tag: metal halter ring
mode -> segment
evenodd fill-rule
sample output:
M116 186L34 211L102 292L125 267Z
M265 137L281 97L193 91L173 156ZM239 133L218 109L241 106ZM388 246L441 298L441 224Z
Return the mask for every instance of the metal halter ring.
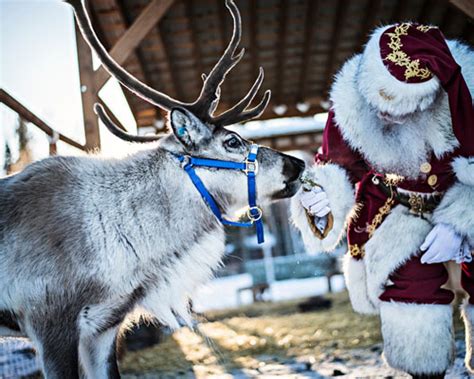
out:
M263 211L257 206L253 206L255 207L249 207L247 211L247 215L251 222L255 222L261 219L263 215ZM252 214L253 211L256 211L256 215Z
M247 158L244 162L245 164L245 168L241 170L247 175L250 172L256 173L254 174L257 175L259 168L258 161L249 161Z

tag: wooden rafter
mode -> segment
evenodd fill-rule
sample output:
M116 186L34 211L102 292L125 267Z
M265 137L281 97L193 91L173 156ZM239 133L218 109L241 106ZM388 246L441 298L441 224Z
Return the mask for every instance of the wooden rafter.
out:
M469 42L474 42L474 37L473 39L474 33L474 22L467 22L462 33L462 39Z
M446 3L446 9L441 20L438 25L440 29L443 33L446 33L447 28L448 29L452 22L455 16L455 10L454 6L448 3L447 5Z
M227 46L228 42L227 38L228 24L229 16L228 16L224 1L217 0L217 3L220 26L220 32L221 39L220 37L222 48L222 52ZM232 99L233 89L231 78L227 77L222 86L221 87L221 94L228 94L227 98Z
M202 57L200 51L199 40L197 34L197 27L196 27L193 15L194 15L194 4L193 0L188 0L185 2L187 23L188 23L191 34L192 46L193 44L192 51L193 59L196 70L196 77L200 78L203 73L205 73L202 66Z
M472 19L474 19L474 1L470 0L450 0L450 2Z
M376 23L377 17L381 4L381 0L368 0L367 11L364 22L363 21L357 45L360 46L361 50L363 46L367 41L368 36L374 27Z
M169 56L167 51L159 28L156 28L155 36L157 48L161 53L163 57L163 61L165 68L165 70L169 75L171 79L168 91L169 95L173 97L177 97L177 89L176 80L172 73L171 64Z
M310 60L311 56L310 52L313 45L314 33L314 24L315 26L314 18L317 13L317 10L320 4L320 0L307 0L307 7L305 23L304 28L304 38L303 55L300 78L299 77L300 99L297 101L303 101L306 99L309 80L308 79L308 75L310 64Z
M407 9L407 0L399 0L396 4L396 5L392 13L391 20L393 22L400 22L405 21L403 18L404 11Z
M249 39L250 37L250 46L249 46L251 62L251 73L258 72L259 65L258 60L258 47L257 42L258 30L257 7L257 0L249 0L249 4L250 8L249 10L250 32Z
M285 52L287 33L287 19L288 7L287 0L280 0L279 7L279 25L280 25L276 44L277 56L277 84L275 98L276 103L282 103L284 98L283 94L284 82Z
M163 54L165 62L165 65L170 75L174 92L176 97L180 100L184 100L184 92L180 83L179 77L175 66L172 64L169 52L171 48L167 46L167 41L163 38L161 28L159 23L156 27L156 35L158 39L158 43L161 47L161 50Z
M430 0L424 0L420 11L418 17L418 22L422 24L428 24L429 22L429 18L430 10L432 6L432 1Z
M154 0L146 6L146 7L127 30L120 38L110 51L111 56L113 57L118 64L123 64L125 61L150 31L156 25L173 3L175 0ZM108 72L102 67L101 67L96 74L96 82L97 88L101 88L109 78Z
M341 34L342 29L344 25L345 20L345 16L347 12L349 0L339 0L337 6L336 15L335 15L333 31L331 40L329 45L333 48L332 49L329 54L329 57L327 63L325 76L326 80L325 92L328 91L332 82L332 76L336 68L336 57L338 50L338 46Z
M124 0L114 0L119 13L119 15L127 31L129 29L132 23L130 13L125 11ZM144 78L146 83L150 83L150 79L147 74L146 67L144 61L143 55L138 45L134 53L137 59L140 69L140 73Z

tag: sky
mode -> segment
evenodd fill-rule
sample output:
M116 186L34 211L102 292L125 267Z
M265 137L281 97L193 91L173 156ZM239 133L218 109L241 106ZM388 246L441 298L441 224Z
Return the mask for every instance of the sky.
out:
M84 138L83 121L73 15L71 8L66 4L58 0L0 0L0 86L56 130L81 143L85 142ZM109 80L100 93L111 109L130 131L134 131L136 125L122 92L115 80ZM124 146L108 133L101 130L101 136L105 152L112 152ZM7 126L4 120L0 126L3 130L0 136L4 138ZM8 116L2 115L2 120L11 118Z

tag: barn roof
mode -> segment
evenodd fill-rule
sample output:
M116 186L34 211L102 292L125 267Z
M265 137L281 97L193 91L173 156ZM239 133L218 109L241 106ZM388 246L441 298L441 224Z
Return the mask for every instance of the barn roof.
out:
M333 76L342 63L352 55L360 51L370 32L377 25L407 20L438 25L448 38L460 38L474 45L474 22L464 12L447 0L355 0L235 0L242 14L243 32L241 46L246 48L245 57L228 77L223 87L221 105L225 107L238 101L247 92L258 73L258 67L263 66L266 76L261 90L272 89L272 100L263 118L268 118L309 115L322 111ZM197 96L202 84L201 73L208 73L219 57L230 38L232 23L223 0L175 0L158 23L154 26L124 63L125 68L149 85L183 101L193 101ZM91 5L91 11L99 36L108 48L112 48L149 3L147 0L94 0ZM159 110L125 90L127 99L139 126L149 126L162 117ZM299 111L296 105L303 102L311 106L306 112ZM278 114L273 109L278 105L284 105Z

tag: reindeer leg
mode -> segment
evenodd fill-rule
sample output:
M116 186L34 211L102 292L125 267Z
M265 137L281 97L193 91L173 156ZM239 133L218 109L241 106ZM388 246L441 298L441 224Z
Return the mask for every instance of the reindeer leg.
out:
M48 379L79 379L78 345L77 330L74 324L72 325L55 320L36 319L34 324L27 324L28 334L32 339L41 359L45 378ZM42 323L42 325L37 324Z
M79 346L79 352L81 364L87 378L100 378L115 379L120 378L120 374L118 368L116 356L116 343L119 326L116 326L108 329L99 334L93 336L81 338Z

